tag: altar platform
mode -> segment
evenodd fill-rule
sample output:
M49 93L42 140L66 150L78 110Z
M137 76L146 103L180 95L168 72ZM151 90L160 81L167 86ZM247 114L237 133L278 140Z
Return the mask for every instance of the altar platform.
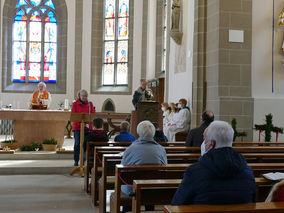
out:
M55 138L58 142L58 147L61 148L64 141L65 126L69 119L70 119L71 113L70 111L56 110L36 110L14 109L0 109L0 120L14 120L14 139L18 141L19 147L26 144L30 144L32 142L41 142L45 139Z

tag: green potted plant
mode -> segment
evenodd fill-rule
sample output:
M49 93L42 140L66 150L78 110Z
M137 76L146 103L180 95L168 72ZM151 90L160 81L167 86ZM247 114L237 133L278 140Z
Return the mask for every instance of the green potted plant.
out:
M53 138L49 139L44 139L42 143L43 149L45 151L56 151L57 143L58 143L57 140L56 140Z
M3 148L7 147L11 149L12 150L16 150L18 147L18 142L16 140L12 139L8 140L6 140L1 142L1 147Z
M42 145L41 143L33 142L30 144L28 144L21 146L20 150L23 151L31 151L42 150Z

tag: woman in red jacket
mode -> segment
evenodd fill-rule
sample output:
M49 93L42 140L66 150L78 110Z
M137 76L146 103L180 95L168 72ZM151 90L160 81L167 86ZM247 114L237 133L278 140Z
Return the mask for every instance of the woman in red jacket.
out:
M74 113L94 113L95 111L93 105L94 104L90 101L88 101L88 92L85 90L83 89L78 92L78 99L73 103L71 112ZM74 137L75 141L74 146L74 166L78 166L80 151L80 122L73 122L72 127L72 129L74 133ZM86 122L85 125L85 137L90 128L92 131L92 123Z

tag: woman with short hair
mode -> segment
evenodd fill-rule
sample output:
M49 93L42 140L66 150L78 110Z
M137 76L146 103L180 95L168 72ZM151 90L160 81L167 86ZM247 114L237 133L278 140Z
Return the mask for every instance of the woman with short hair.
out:
M73 102L71 112L74 113L95 113L94 106L93 108L93 103L90 101L88 101L88 93L86 90L82 89L78 92L77 96L77 100ZM75 139L74 148L74 166L78 166L80 151L80 128L81 122L73 122L72 125L72 129L74 133L74 141ZM84 135L85 133L85 137L90 129L92 130L92 123L86 122L85 124Z

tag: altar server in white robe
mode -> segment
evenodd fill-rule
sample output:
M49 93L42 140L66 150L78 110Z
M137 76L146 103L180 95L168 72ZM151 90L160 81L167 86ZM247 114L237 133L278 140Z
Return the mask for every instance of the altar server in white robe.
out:
M172 122L168 124L168 126L165 130L165 134L168 139L169 142L174 142L175 140L175 134L179 132L188 132L190 129L191 116L190 109L185 105L187 105L187 101L184 99L180 99L179 102L180 111L175 115L173 116L173 120Z

